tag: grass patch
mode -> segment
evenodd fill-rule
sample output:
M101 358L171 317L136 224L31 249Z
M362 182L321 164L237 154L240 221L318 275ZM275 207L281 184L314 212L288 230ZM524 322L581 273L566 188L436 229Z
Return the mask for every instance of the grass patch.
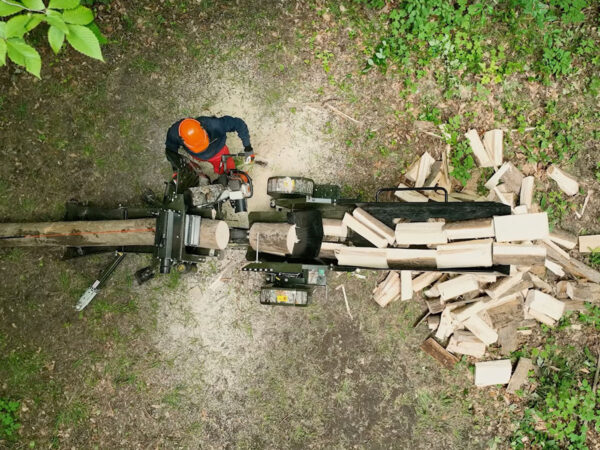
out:
M15 441L17 438L17 432L20 427L20 424L18 418L18 411L20 407L20 402L11 400L4 398L0 398L0 440Z

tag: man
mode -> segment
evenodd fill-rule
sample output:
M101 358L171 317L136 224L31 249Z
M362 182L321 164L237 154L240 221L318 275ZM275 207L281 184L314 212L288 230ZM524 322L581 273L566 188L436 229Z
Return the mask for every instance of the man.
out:
M185 158L179 154L180 146L194 159L211 163L216 174L223 174L225 169L235 169L235 164L232 158L227 158L225 167L221 161L221 156L229 154L229 150L226 144L226 133L236 131L244 147L244 152L248 154L248 162L252 161L254 157L252 150L248 128L246 124L242 119L229 116L217 117L200 116L195 119L191 118L184 118L174 123L168 130L166 140L166 156L174 170L183 169L186 165Z

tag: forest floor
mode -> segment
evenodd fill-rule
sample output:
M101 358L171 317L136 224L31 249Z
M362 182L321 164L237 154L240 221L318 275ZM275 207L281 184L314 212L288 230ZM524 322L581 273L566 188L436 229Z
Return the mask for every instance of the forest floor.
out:
M388 448L427 449L508 447L519 425L526 403L507 397L501 388L475 389L467 358L449 372L420 351L419 345L428 334L427 326L411 327L425 309L421 299L394 303L383 310L370 299L378 273L328 274L328 289L316 290L309 308L267 308L257 303L262 277L238 271L245 258L241 249L227 249L224 258L201 265L197 273L162 275L139 287L133 280L134 271L149 264L149 256L129 255L106 287L87 309L77 314L72 306L109 260L108 254L62 261L60 250L5 249L0 252L0 398L20 401L18 440L0 442L0 447L111 448ZM548 162L521 151L527 132L515 131L525 124L545 128L556 121L570 128L548 131L551 138L568 135L579 150L566 167L580 179L586 190L596 186L599 137L596 133L598 98L568 79L543 83L526 75L508 76L492 85L454 84L452 96L433 71L418 79L390 71L362 71L382 29L376 10L349 1L347 5L316 1L160 2L111 0L96 3L97 22L109 41L103 48L106 63L94 62L70 50L56 58L44 48L42 78L38 81L12 66L0 70L0 133L2 137L0 176L0 220L4 222L61 220L65 202L73 198L102 206L139 205L141 192L148 187L160 193L171 172L163 152L167 127L183 116L234 115L247 121L256 154L269 165L249 167L257 194L249 209L268 209L265 182L272 174L309 176L318 182L341 184L344 194L372 198L378 187L397 185L400 174L425 150L440 156L447 143L420 132L416 121L449 122L459 116L458 129L508 127L507 157L533 172ZM576 233L600 231L597 214L600 196L592 197L586 217L578 222L572 214L586 195L564 200L558 193L546 199L553 223ZM542 349L550 341L557 349L570 344L598 349L594 323L583 328L565 326L534 341ZM474 189L488 173L470 167ZM345 285L352 317L335 287ZM227 143L235 151L242 145L233 135ZM543 192L553 192L549 181L543 179ZM335 113L328 103L354 120Z

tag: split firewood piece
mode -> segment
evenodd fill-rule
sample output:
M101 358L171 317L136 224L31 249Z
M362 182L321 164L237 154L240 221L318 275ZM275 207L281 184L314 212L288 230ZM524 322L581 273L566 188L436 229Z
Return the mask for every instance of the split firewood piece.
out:
M447 238L445 233L443 230L444 222L410 222L408 223L397 223L395 231L395 238L397 243L401 245L405 244L410 245L428 245L443 244L447 243Z
M392 301L398 298L400 294L400 281L398 273L394 271L390 271L388 275L374 290L374 300L382 307L384 307Z
M565 249L570 250L576 247L578 242L577 236L576 236L571 233L561 230L556 229L550 233L549 238L551 241Z
M464 326L475 335L479 339L487 345L490 345L496 342L498 338L497 332L489 325L478 315L473 315L463 322Z
M412 281L411 271L404 270L400 272L401 282L401 300L404 301L411 300L413 296L413 292Z
M370 229L380 236L384 237L387 241L389 245L393 244L395 239L394 230L389 227L365 211L361 208L356 208L352 213L355 218Z
M498 330L508 326L512 323L521 320L523 317L524 310L523 297L520 292L506 297L508 301L504 301L496 306L485 309L491 321L494 328Z
M458 240L478 239L485 238L491 238L495 236L493 221L490 217L483 219L479 219L456 222L446 223L443 228L446 234L447 239L451 241Z
M430 315L427 319L427 323L429 330L435 331L439 326L440 322L440 316L438 315Z
M476 162L479 167L493 167L494 165L491 155L485 148L480 138L478 133L475 129L471 129L464 135L468 139Z
M520 192L522 181L524 177L515 165L510 162L505 162L485 184L485 187L491 191L502 181L506 185L505 187L506 191L516 193L514 194L519 194Z
M513 322L503 327L498 330L498 339L497 344L501 347L500 352L503 355L509 355L513 352L517 350L518 346L518 341L517 326L515 322Z
M576 179L566 173L557 167L553 165L548 167L546 172L549 178L553 179L558 185L561 190L566 194L570 196L576 195L579 191L579 184Z
M496 241L501 242L534 240L547 238L549 234L549 226L547 213L542 213L525 214L517 215L494 216L494 225Z
M555 296L559 299L563 299L568 298L568 295L567 291L568 287L571 283L571 282L564 280L563 280L556 283Z
M436 250L430 249L401 249L396 248L392 249L387 249L386 252L389 267L400 266L425 269L436 268Z
M571 258L569 254L569 253L564 250L552 241L551 240L547 238L548 239L543 239L541 243L546 247L547 251L550 250L554 252L555 254L559 254L563 259L570 260Z
M263 253L268 253L282 256L292 254L294 246L298 241L296 230L296 226L286 223L267 223L257 222L252 225L249 232L249 242L253 250Z
M564 312L564 304L555 298L538 290L530 290L525 301L525 307L529 313L533 310L549 317L557 321L561 318Z
M388 268L386 250L384 249L353 247L343 247L334 251L336 257L339 265L370 268L378 268L383 269Z
M600 303L600 285L593 283L567 283L566 288L566 293L569 298L573 300L579 300L596 304Z
M493 188L493 192L497 200L504 204L509 206L512 208L516 207L517 195L513 192L508 192L504 184L503 185L497 186Z
M455 201L456 202L470 202L485 201L485 198L477 194L466 190L459 192L454 192L449 195L449 202Z
M513 214L517 215L520 214L525 214L529 213L529 210L527 206L525 205L520 205L513 208Z
M420 158L418 159L417 159L410 165L405 174L405 178L414 183L416 179L419 167L420 162Z
M437 340L444 341L454 332L457 325L455 321L452 319L451 312L452 307L448 306L442 311L440 318L440 324L435 334Z
M576 215L578 219L581 219L582 218L587 207L589 201L593 193L593 191L591 190L589 190L586 196L582 207L580 212L576 211L575 214Z
M466 293L479 290L479 284L476 278L468 273L443 282L436 285L442 301L446 301L450 299L455 298Z
M520 272L514 273L516 274L501 279L487 289L485 291L487 295L494 299L500 298L506 295L507 292L519 284L522 281L524 273Z
M475 386L480 387L495 385L504 385L509 383L511 377L512 367L510 359L506 359L502 360L479 362L475 363Z
M535 177L531 176L526 176L522 181L520 195L520 199L519 204L526 206L528 210L531 210L532 206L534 189Z
M437 247L436 262L438 268L481 267L488 267L492 266L492 239L483 239L479 240L475 240L454 242L449 244L440 245Z
M421 349L440 363L447 369L451 369L458 363L459 359L455 356L451 354L438 343L435 339L430 337L421 344Z
M343 243L329 242L322 242L320 250L318 256L320 258L335 259L335 251L346 247Z
M563 277L565 276L565 272L561 266L557 263L551 260L547 259L546 260L544 264L547 269L558 277Z
M588 253L592 252L596 250L600 251L600 235L589 235L585 236L579 236L579 253Z
M511 378L507 388L507 392L513 394L522 388L522 386L528 382L529 371L533 369L533 364L531 360L532 359L521 357Z
M480 273L474 272L476 273L472 273L472 274L477 280L481 285L483 285L496 282L498 277L496 274L490 273Z
M553 290L552 286L534 274L530 273L529 272L529 277L534 286L538 289L541 290L546 293L550 294ZM558 287L558 282L557 285Z
M426 300L426 304L430 314L438 314L444 311L445 307L445 303L443 302L438 298L433 298L435 299Z
M490 297L486 296L476 298L472 303L461 307L456 308L452 310L451 314L453 318L456 322L463 322L472 316L477 314L486 309L487 304L490 300Z
M424 186L427 178L431 174L432 165L436 162L434 158L426 151L420 158L417 173L415 180L415 186L420 187Z
M323 229L324 241L344 241L347 237L348 231L347 226L343 224L342 220L334 219L328 219L324 218L322 221L323 225Z
M580 312L588 312L587 304L588 303L582 300L558 300L561 301L565 306L565 312L573 311Z
M387 247L388 243L387 239L360 222L354 217L346 212L343 219L343 224L345 225L379 248L383 248Z
M600 272L596 271L585 264L573 258L567 259L563 257L560 253L556 252L553 248L547 247L547 256L562 266L567 272L576 277L584 278L595 283L600 283Z
M539 245L527 245L493 242L493 264L520 265L524 265L540 263L544 263L546 256L546 247Z
M431 174L425 182L425 186L430 187L434 187L436 186L445 188L450 193L452 189L452 184L443 164L444 163L440 161L436 161L432 166L431 170ZM435 191L423 191L428 197L435 201L444 201L444 195Z
M503 131L500 129L493 129L495 130L490 130L484 133L483 140L483 144L488 154L491 158L494 166L501 166L503 163Z
M429 286L439 279L443 274L440 272L425 272L415 278L412 282L414 292L418 292Z
M408 202L428 202L429 198L422 194L418 192L414 191L397 191L393 194L403 201ZM399 183L398 188L406 188L409 187L402 183Z
M467 355L479 358L483 357L485 353L486 347L485 343L484 343L471 332L464 330L457 330L450 338L450 340L446 348L447 351L454 353Z

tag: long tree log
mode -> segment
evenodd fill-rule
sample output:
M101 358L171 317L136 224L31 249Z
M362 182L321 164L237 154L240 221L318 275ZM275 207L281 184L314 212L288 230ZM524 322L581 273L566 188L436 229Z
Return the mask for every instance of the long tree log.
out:
M0 223L0 247L43 246L112 246L153 245L155 237L156 218L146 218L144 219L93 221L48 222L38 223Z
M266 223L261 222L254 223L250 229L249 236L249 243L254 251L273 254L283 256L292 254L294 245L298 240L295 226L287 223Z

